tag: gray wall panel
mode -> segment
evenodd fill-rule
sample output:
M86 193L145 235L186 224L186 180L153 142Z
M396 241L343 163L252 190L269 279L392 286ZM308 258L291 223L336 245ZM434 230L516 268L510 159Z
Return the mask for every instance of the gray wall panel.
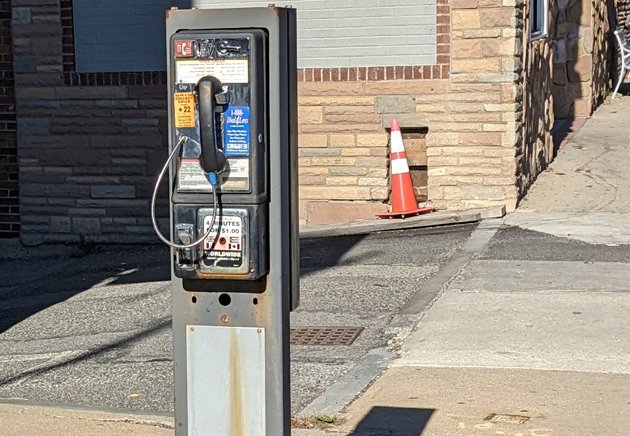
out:
M74 30L76 72L92 72L165 71L165 11L172 6L187 8L191 7L191 0L73 0Z
M436 0L294 0L290 3L298 9L298 66L302 68L319 67L430 65L436 63ZM165 70L164 23L164 11L172 6L205 8L266 6L270 0L258 0L230 2L215 0L74 0L75 41L76 67L78 72L141 71Z
M302 68L333 67L426 65L436 64L436 0L294 0L288 3L298 9L298 66ZM192 0L193 6L201 8L266 6L270 1L264 0L228 2L217 0Z

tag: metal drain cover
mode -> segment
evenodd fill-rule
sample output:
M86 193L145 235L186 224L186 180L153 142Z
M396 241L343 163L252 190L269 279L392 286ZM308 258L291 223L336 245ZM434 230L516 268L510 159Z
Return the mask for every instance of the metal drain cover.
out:
M500 414L492 413L483 420L498 423L503 423L522 424L530 420L531 417L523 415Z
M339 345L348 346L352 344L364 329L363 327L337 327L333 328L327 327L310 327L308 328L292 328L290 332L290 341L291 345Z

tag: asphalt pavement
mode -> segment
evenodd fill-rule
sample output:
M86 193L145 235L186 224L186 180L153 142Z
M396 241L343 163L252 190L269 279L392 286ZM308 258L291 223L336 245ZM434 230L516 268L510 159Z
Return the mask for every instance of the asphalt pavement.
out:
M168 416L173 412L172 351L168 252L164 247L155 246L85 247L83 252L0 261L0 374L0 401L22 400L27 403L91 408L100 410L149 413ZM456 225L432 228L383 232L371 234L302 240L301 306L292 315L292 327L357 327L363 330L350 346L293 346L291 355L292 411L297 413L353 368L371 351L385 349L397 331L389 325L411 296L423 292L422 285L440 269L471 235L475 225Z
M418 316L414 330L407 336L396 359L364 393L338 415L333 429L339 433L357 435L537 435L624 436L630 434L630 245L629 197L630 187L628 132L630 121L630 98L624 97L604 105L560 151L554 163L541 174L515 213L506 216L496 234L455 274L427 311ZM306 430L308 435L325 434L318 430Z
M555 162L540 176L517 211L502 220L467 225L302 241L302 305L292 316L293 326L359 327L364 329L352 346L295 346L292 352L293 412L302 416L293 423L295 436L320 436L332 433L360 436L461 435L553 436L558 435L624 436L630 434L630 221L627 127L630 123L630 99L625 97L603 106L560 151ZM84 256L2 261L0 297L0 434L65 435L172 435L168 414L172 411L168 269L165 251L159 247L103 248ZM109 413L76 409L77 405L105 410ZM329 416L317 416L317 411L333 410ZM43 402L58 408L28 405Z

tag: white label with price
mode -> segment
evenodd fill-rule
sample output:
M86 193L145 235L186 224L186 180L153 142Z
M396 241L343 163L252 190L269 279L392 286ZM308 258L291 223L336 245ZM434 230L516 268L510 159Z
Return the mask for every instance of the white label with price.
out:
M217 219L208 237L204 243L204 250L207 252L206 257L221 259L238 259L242 258L243 242L243 219L239 216L224 216ZM206 216L204 220L203 232L207 232L212 220L212 216Z

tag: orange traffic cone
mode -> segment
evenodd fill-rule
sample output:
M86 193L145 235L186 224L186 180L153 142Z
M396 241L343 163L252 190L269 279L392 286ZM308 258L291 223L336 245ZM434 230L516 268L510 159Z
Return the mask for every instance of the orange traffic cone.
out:
M398 120L392 119L390 125L390 161L391 187L392 191L391 196L391 211L377 214L380 218L388 218L413 216L434 211L433 207L418 208L418 206L413 189L412 182L400 129L400 124Z

